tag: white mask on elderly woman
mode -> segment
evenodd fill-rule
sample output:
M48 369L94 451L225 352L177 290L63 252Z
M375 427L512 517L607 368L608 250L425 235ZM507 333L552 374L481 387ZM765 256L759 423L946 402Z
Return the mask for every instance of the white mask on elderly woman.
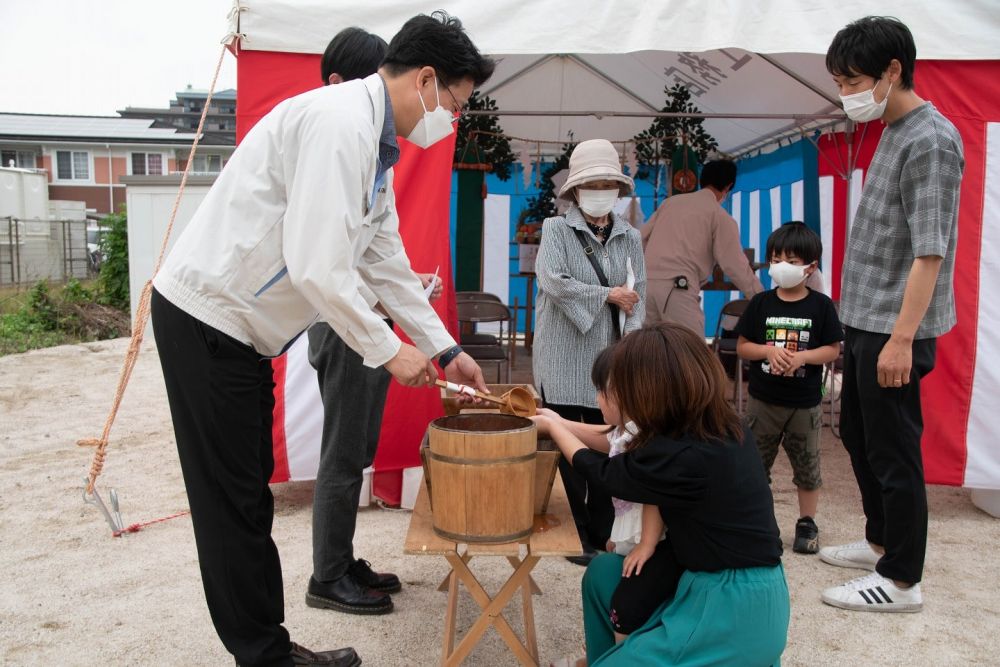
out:
M593 217L598 218L608 215L612 210L619 194L617 189L608 190L585 189L581 188L577 191L578 194L579 206L583 212Z

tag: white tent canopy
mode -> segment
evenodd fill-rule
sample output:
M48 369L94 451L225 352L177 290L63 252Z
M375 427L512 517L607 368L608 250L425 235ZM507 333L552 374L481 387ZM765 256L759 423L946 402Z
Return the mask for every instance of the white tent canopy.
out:
M907 2L878 6L856 0L757 0L641 2L616 0L551 0L530 3L517 0L446 0L428 5L398 1L335 4L321 0L278 0L244 5L237 0L232 31L242 36L241 49L321 54L331 37L345 26L356 25L390 39L404 22L415 14L440 8L460 18L479 48L501 60L494 76L481 90L497 100L501 111L578 113L605 112L648 114L664 106L664 88L684 82L692 93L692 101L702 112L740 117L706 119L704 126L725 153L739 153L783 135L822 125L839 115L834 89L824 65L824 54L835 32L854 19L877 12L891 13L905 22L914 34L920 59L1000 59L1000 21L995 0L965 0L951 3ZM649 116L503 116L502 125L509 135L554 142L601 137L624 142L651 124ZM746 117L757 114L785 116L781 118Z

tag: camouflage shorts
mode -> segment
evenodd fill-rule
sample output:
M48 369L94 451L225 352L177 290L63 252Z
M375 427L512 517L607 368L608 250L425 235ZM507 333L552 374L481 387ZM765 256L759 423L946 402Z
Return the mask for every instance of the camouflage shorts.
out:
M822 413L820 405L810 408L793 408L769 404L750 397L747 406L747 423L754 435L770 482L770 473L780 446L784 447L793 471L793 483L797 488L809 491L819 489L822 484L820 468L819 436L822 424Z

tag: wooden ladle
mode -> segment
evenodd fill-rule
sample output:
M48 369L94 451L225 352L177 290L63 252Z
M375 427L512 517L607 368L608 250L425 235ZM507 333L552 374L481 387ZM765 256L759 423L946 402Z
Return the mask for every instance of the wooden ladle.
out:
M525 417L530 417L536 415L536 406L534 398L528 390L522 387L515 387L499 396L486 394L468 386L437 379L435 385L453 392L475 397L498 405L502 413Z

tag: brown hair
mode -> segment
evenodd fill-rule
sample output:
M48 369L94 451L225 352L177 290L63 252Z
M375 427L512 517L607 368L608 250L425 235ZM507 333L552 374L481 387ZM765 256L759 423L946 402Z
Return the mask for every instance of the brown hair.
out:
M616 344L611 373L611 380L619 407L636 425L639 433L628 448L633 449L642 445L654 435L662 435L673 438L687 436L707 441L743 440L743 428L739 418L724 396L726 380L724 371L717 357L710 352L703 339L685 327L673 324L648 325L626 336Z

